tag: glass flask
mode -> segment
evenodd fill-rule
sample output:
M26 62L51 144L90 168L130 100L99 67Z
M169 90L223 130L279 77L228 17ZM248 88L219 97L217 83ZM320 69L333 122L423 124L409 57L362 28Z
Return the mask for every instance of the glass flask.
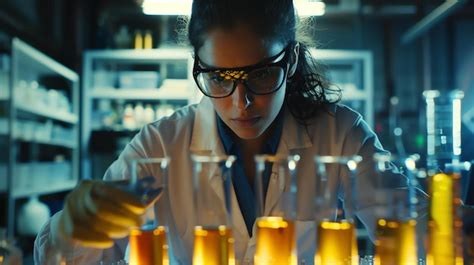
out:
M119 180L118 185L138 197L144 206L146 206L146 211L143 216L144 224L140 227L132 227L129 236L129 252L128 263L131 265L164 265L169 264L167 232L168 230L166 220L158 220L154 213L154 206L165 193L167 185L167 181L169 158L139 158L131 161L131 173L130 178Z
M232 179L232 167L235 160L235 156L216 156L192 155L193 167L194 198L195 206L195 219L194 238L193 261L193 265L235 265L234 240L232 233L231 195ZM214 187L213 184L217 183Z
M257 212L256 227L256 251L253 262L257 265L269 265L273 264L290 265L297 265L297 254L295 234L296 204L297 185L296 176L296 167L299 160L299 155L287 156L257 155L255 158L256 165L255 188ZM278 187L284 187L280 198L272 208L271 203L267 194L267 188L271 178L278 180Z
M385 153L376 153L374 156L375 168L373 176L375 181L374 191L375 197L375 204L373 209L376 219L376 233L374 265L418 265L417 226L417 207L419 199L416 189L418 172L416 166L419 156L413 155L406 158L397 158ZM407 179L406 181L407 187L399 187L404 184L402 173Z
M315 196L316 214L316 223L317 227L316 236L316 242L315 265L359 265L359 260L354 219L355 189L355 177L358 163L363 159L359 156L317 156L314 158L316 165L316 192ZM344 198L344 211L338 208L338 194L343 194Z
M426 101L427 129L427 170L428 176L427 183L430 199L428 223L427 253L426 260L428 265L456 265L464 263L463 252L463 240L462 229L463 225L461 213L461 189L460 184L462 171L468 169L469 163L460 162L461 148L461 100L464 96L463 92L457 90L446 92L435 90L430 90L423 93Z

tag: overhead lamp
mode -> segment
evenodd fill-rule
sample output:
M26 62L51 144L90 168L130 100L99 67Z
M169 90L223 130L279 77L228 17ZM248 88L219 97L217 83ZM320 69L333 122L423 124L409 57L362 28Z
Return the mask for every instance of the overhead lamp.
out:
M142 10L144 14L151 15L185 15L189 16L191 13L192 0L144 0L142 6Z
M144 0L142 6L143 13L150 15L190 15L191 13L192 0ZM320 0L294 0L294 3L297 14L302 17L313 16L321 16L325 14L325 3Z
M324 2L320 0L295 0L293 1L296 11L297 15L301 17L317 16L321 16L325 14L325 8L326 6Z

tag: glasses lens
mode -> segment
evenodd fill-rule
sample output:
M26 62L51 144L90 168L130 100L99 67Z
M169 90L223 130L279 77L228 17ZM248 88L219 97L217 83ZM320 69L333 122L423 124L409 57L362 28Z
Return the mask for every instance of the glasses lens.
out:
M201 90L207 95L213 97L223 97L229 95L233 88L233 81L230 79L226 79L218 73L214 72L203 72L196 75L197 82Z
M285 73L284 68L277 66L271 66L269 67L261 68L250 72L249 71L247 83L251 90L257 94L263 94L270 93L274 91L280 87L284 81Z

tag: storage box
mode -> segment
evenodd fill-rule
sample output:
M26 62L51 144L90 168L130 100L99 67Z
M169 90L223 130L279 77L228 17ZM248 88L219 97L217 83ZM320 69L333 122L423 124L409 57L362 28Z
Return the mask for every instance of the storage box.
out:
M160 77L158 72L150 71L122 71L119 76L119 88L158 88L160 85Z
M94 72L93 77L93 87L100 88L106 88L115 87L116 84L117 74L116 72L106 71L102 70L98 70Z

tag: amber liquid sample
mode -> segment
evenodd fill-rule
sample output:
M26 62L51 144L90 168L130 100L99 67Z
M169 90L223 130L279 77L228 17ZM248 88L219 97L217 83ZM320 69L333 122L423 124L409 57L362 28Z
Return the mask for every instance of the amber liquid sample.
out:
M256 252L254 259L254 263L257 265L269 265L273 264L290 265L296 265L297 263L296 247L294 222L285 219L281 217L262 217L256 220L257 227Z
M459 195L459 185L460 175L456 174L451 175L440 173L431 177L430 182L430 217L428 222L427 257L427 265L463 265L462 234L462 221L458 212L460 208L461 202Z
M166 236L166 228L161 226L154 229L148 230L142 230L138 228L133 228L130 233L129 246L130 244L130 258L129 265L169 265L168 248Z
M380 219L377 223L376 234L376 254L374 258L374 265L418 265L416 233L416 220L410 220L402 222L393 220Z
M225 226L213 227L208 227L196 226L194 233L195 237L194 238L193 265L232 265L235 263L234 248L234 240L230 229Z
M317 249L315 257L315 265L359 265L359 260L355 229L353 224L347 221L329 222L331 221L323 221L318 225L317 232Z

